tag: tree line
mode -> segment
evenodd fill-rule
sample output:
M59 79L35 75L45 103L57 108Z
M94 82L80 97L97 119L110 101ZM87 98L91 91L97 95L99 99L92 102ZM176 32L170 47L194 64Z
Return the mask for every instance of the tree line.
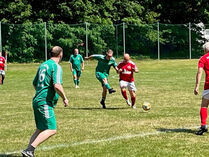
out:
M126 23L126 50L134 54L143 56L156 57L157 51L157 22L167 24L160 24L160 44L164 56L180 57L181 58L188 57L188 49L189 41L188 36L189 22L194 23L192 26L192 49L195 58L201 55L200 49L201 43L205 40L202 36L201 31L202 27L194 24L199 22L209 23L209 6L206 0L180 1L174 1L144 0L145 1L134 0L49 0L44 1L38 0L0 0L0 11L1 29L3 50L8 52L10 61L25 62L37 61L44 60L44 56L45 44L44 40L45 31L43 22L47 22L47 45L48 51L54 45L61 45L67 53L65 57L68 58L73 49L78 46L78 43L86 42L86 23L89 23L88 28L88 40L89 54L94 53L101 53L110 48L121 53L123 50L123 29L122 22ZM84 47L80 47L81 53L85 56L85 44ZM172 24L180 24L178 25L170 25ZM204 28L208 28L205 24Z

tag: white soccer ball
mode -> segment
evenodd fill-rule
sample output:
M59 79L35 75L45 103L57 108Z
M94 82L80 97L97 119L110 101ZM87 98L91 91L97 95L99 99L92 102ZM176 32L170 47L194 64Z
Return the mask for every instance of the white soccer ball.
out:
M142 105L143 110L147 111L151 109L151 104L148 102L144 102Z

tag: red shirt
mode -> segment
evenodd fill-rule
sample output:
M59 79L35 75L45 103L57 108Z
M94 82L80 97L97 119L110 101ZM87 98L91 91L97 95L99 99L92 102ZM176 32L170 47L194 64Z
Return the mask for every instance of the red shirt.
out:
M5 58L1 56L0 57L0 70L4 70Z
M205 90L209 89L209 51L207 54L203 55L200 59L198 64L198 68L203 68L205 72L205 79L204 90Z
M136 67L135 63L131 61L130 61L127 63L126 63L122 61L123 62L120 62L118 66L117 65L118 69L122 69L122 72L120 72L120 80L123 80L129 82L133 82L134 80L133 73L132 69L135 69Z

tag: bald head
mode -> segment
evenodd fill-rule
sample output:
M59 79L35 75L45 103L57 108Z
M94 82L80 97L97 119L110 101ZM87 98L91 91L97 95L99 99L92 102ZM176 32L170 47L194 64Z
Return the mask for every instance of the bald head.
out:
M130 55L127 53L125 53L124 56L124 61L127 62L130 60Z
M51 57L58 57L63 51L63 49L59 46L54 46L51 51Z

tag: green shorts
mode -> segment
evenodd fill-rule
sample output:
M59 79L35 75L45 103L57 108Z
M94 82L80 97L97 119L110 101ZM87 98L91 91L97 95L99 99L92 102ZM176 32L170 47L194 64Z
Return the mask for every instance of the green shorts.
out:
M56 120L54 110L54 108L46 104L47 105L38 105L38 103L34 103L33 101L33 106L35 121L37 129L41 130L45 130L49 129L52 130L56 130Z
M100 72L96 72L96 77L100 82L102 85L103 87L104 85L103 79L106 78L107 78L108 81L108 74L105 74Z
M82 76L81 75L81 71L79 71L75 69L73 69L73 76L76 75L78 77Z

